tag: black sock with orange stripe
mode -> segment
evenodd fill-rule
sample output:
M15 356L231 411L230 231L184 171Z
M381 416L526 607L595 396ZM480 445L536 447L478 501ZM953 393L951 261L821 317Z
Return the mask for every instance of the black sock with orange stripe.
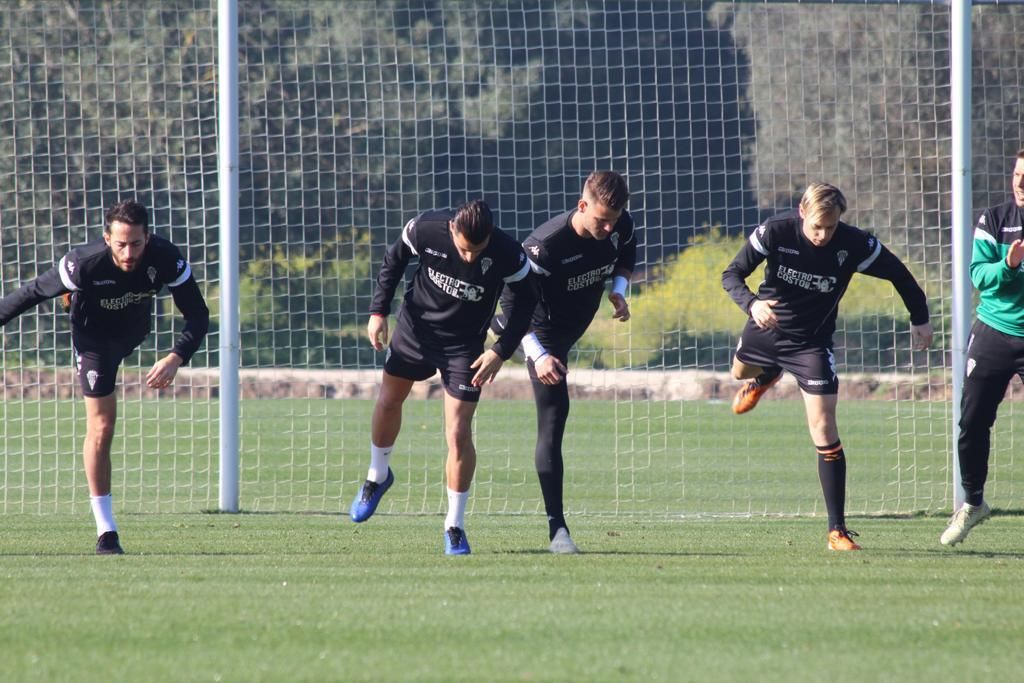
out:
M829 520L829 530L845 527L845 494L846 464L844 451L840 440L826 446L816 446L818 457L818 474L824 497Z

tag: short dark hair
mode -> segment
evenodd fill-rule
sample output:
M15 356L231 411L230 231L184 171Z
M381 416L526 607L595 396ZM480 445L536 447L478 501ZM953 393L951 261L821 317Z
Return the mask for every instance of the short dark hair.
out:
M584 184L583 195L590 195L593 199L615 211L623 210L630 195L626 180L619 174L613 171L595 171L590 174Z
M455 231L461 235L473 245L481 244L490 237L494 229L493 215L487 203L482 200L472 200L458 208L452 220Z
M1024 159L1024 148L1022 148L1017 151L1016 158L1019 159Z
M108 208L105 215L105 223L104 230L109 234L111 225L114 221L118 221L133 225L142 225L144 233L149 233L148 212L144 205L134 200L123 200Z

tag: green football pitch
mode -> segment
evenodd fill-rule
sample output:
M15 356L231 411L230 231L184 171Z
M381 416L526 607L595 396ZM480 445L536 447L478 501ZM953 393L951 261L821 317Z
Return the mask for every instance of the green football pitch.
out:
M0 542L0 681L621 681L868 681L1015 680L1024 668L1024 597L1021 519L1011 496L996 495L992 503L1002 511L955 550L937 544L948 511L946 465L948 417L942 404L841 402L840 418L850 462L851 527L861 533L862 553L827 552L813 457L798 401L767 401L752 415L734 418L721 403L576 401L566 443L567 501L580 556L550 556L532 462L532 405L527 402L484 402L477 427L481 464L467 529L474 551L468 558L442 555L440 405L436 400L410 403L395 463L400 478L376 518L357 526L341 514L365 471L369 402L337 401L246 401L243 406L242 515L202 513L217 502L196 456L148 467L161 443L185 433L199 451L215 440L215 404L150 401L125 405L123 447L148 455L115 456L115 478L142 490L117 507L126 557L95 557L77 457L52 466L15 458L19 449L47 441L32 425L49 425L64 452L78 451L65 421L79 419L46 403L5 405L6 511ZM1018 469L1002 449L996 453L997 492L1021 491ZM171 416L188 425L152 434L145 425ZM48 497L23 503L37 489Z
M337 515L257 514L145 514L120 516L126 556L101 558L89 554L90 519L60 515L6 515L0 544L0 681L924 681L1018 680L1022 667L1024 584L1019 517L999 515L975 531L962 547L947 550L936 543L944 522L939 517L853 519L866 550L840 554L827 552L820 518L663 520L576 519L573 528L584 554L553 557L537 542L544 520L528 516L477 515L467 527L475 554L448 558L441 553L440 516L382 515L358 526Z

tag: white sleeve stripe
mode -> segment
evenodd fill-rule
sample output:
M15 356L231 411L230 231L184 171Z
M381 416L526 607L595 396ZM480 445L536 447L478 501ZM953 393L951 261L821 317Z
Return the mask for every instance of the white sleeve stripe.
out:
M186 263L184 272L175 280L167 285L170 289L171 288L179 286L185 282L192 274L190 264Z
M768 257L768 250L765 248L757 237L756 231L750 235L749 240L750 243L755 250L762 255Z
M974 232L973 238L991 242L994 244L996 241L995 237L986 231L980 228L976 228Z
M504 282L508 283L517 282L525 278L530 270L530 265L527 259L527 261L517 272L509 276L504 278Z
M882 246L881 242L876 240L874 249L871 255L868 257L857 266L857 271L862 272L868 268L877 258L881 251Z
M66 268L66 263L67 257L66 255L60 259L58 270L62 282L67 289L71 291L76 291L80 288L71 280Z
M411 219L404 227L402 233L402 238L403 242L407 245L414 255L418 255L417 251L411 242L408 234L415 222L415 219Z
M550 276L551 273L535 262L528 259L529 265L532 270L536 273L546 276Z

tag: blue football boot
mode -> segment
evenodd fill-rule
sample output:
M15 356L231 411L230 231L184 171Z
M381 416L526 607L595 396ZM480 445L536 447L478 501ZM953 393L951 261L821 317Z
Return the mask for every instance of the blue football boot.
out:
M351 504L350 511L350 517L353 522L359 523L368 520L374 513L383 495L394 484L394 473L389 467L385 482L378 483L366 480Z
M445 553L448 555L467 555L471 553L470 545L464 531L457 527L450 527L445 532Z

